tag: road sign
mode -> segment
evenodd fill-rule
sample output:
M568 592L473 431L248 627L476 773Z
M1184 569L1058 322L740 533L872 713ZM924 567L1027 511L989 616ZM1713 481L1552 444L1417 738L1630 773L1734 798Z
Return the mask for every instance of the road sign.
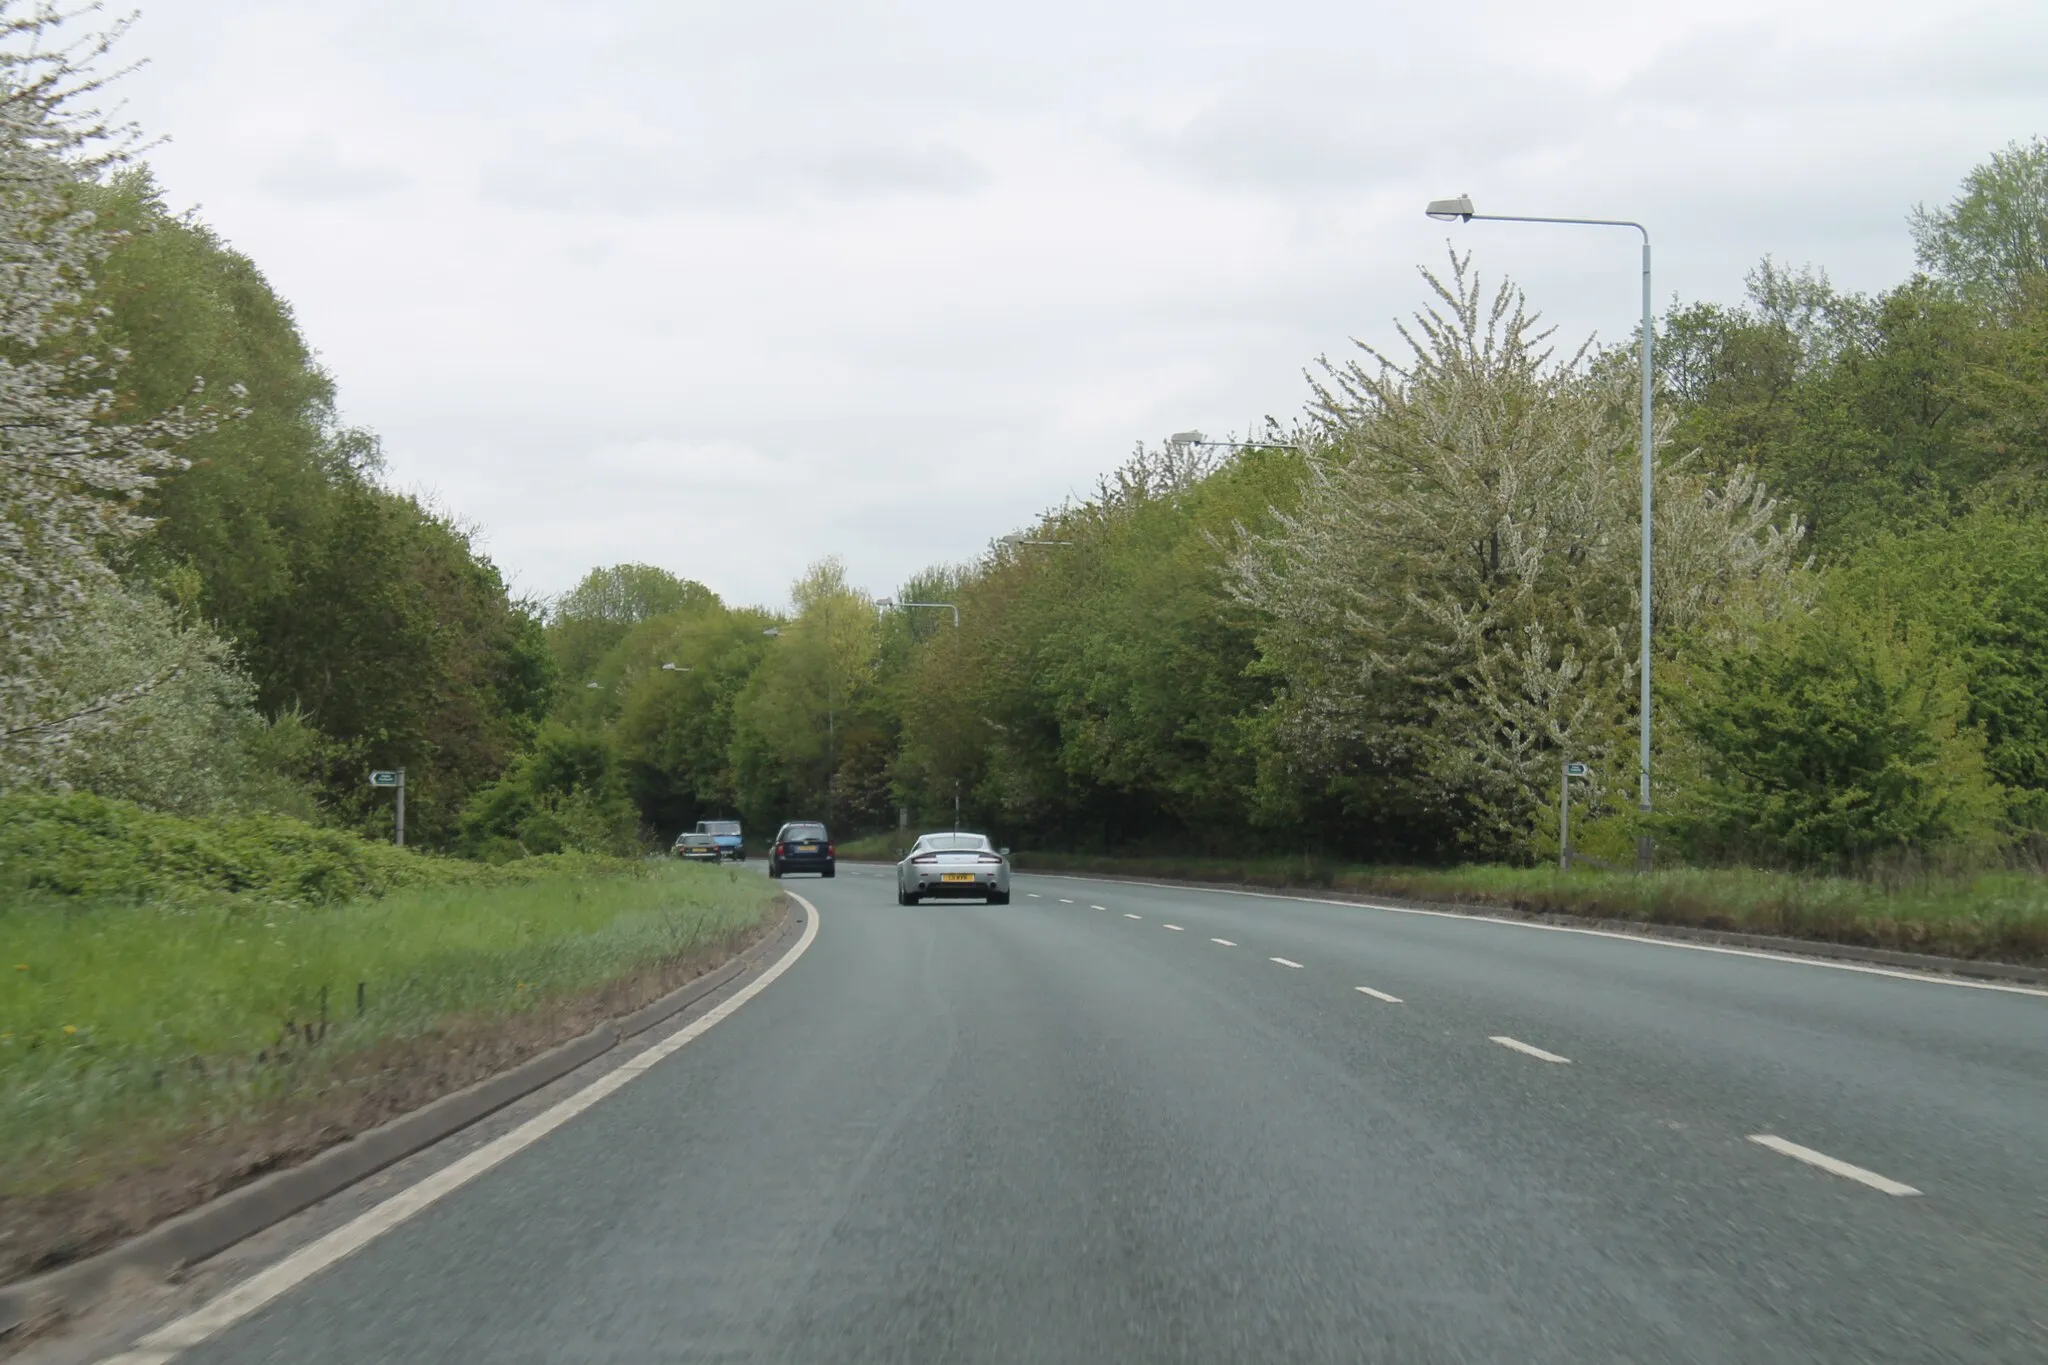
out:
M395 788L401 784L400 772L394 770L377 770L370 773L370 785L377 787Z
M1589 770L1588 765L1582 762L1570 762L1565 765L1565 773L1567 777L1589 777Z

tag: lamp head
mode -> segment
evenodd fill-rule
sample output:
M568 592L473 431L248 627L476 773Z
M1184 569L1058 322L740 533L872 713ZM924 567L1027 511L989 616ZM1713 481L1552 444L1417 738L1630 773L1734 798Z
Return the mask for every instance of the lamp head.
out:
M1468 221L1476 214L1469 193L1455 198L1431 201L1426 210L1426 216L1439 221Z

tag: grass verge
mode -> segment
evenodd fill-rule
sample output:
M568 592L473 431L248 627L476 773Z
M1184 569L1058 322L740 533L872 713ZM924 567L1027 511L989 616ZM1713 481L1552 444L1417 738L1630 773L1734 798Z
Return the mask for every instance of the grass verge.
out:
M608 860L568 865L533 862L510 872L440 868L389 894L333 902L192 891L168 900L18 889L0 899L0 1280L75 1258L231 1186L487 1075L647 1001L730 955L779 912L772 891L734 869Z
M1019 870L1132 875L1237 885L1330 890L1422 900L1473 904L1530 914L1560 914L1735 931L2026 965L2048 965L2048 879L2029 873L1998 872L1958 878L1933 874L1884 882L1739 869L1672 869L1637 877L1634 873L1479 865L1448 869L1377 867L1289 859L1239 860L1186 857L1114 857L1022 852L1014 860Z

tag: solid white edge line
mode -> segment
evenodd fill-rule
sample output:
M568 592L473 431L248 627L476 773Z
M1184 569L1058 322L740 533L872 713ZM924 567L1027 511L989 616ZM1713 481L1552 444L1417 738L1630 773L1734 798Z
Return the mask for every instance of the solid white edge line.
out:
M1212 937L1210 941L1223 946L1238 946L1236 942L1221 938Z
M1183 926L1172 924L1162 924L1162 928L1172 931L1183 932L1184 930Z
M1550 1052L1505 1035L1493 1035L1490 1040L1502 1046L1550 1063L1570 1064L1570 1059Z
M1268 960L1283 966L1295 969L1304 969L1304 964L1276 956Z
M819 914L806 897L784 890L806 910L807 924L796 946L761 976L710 1011L524 1123L382 1202L196 1309L141 1337L136 1346L155 1352L183 1350L201 1344L372 1241L587 1110L717 1025L769 986L806 953L818 934ZM161 1361L132 1352L105 1360L101 1365L161 1365Z
M2047 998L2048 988L1964 979L1936 973L1838 961L1774 951L1691 942L1588 927L1548 924L1487 914L1417 908L1369 902L1205 886L1190 886L1121 879L1112 883L1064 874L1032 873L1038 877L1167 890L1336 906L1532 930L1598 937L1646 947L1685 950L1756 959L1786 965L1837 970L1879 976L1920 983Z
M1892 1196L1919 1196L1920 1190L1775 1135L1754 1133L1748 1140L1774 1151L1839 1176L1854 1180Z
M1355 990L1368 996L1386 1003L1403 1003L1401 998L1364 986L1356 986Z

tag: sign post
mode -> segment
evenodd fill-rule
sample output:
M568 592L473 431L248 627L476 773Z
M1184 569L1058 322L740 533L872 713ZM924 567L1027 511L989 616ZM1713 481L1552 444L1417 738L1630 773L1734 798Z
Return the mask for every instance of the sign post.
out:
M405 769L401 767L394 770L375 770L370 773L370 785L377 788L391 788L395 790L395 846L404 846L405 800Z
M1588 777L1588 769L1586 763L1567 761L1563 765L1563 773L1561 782L1560 819L1560 855L1559 866L1561 871L1568 871L1570 866L1569 821L1569 784L1572 777Z

